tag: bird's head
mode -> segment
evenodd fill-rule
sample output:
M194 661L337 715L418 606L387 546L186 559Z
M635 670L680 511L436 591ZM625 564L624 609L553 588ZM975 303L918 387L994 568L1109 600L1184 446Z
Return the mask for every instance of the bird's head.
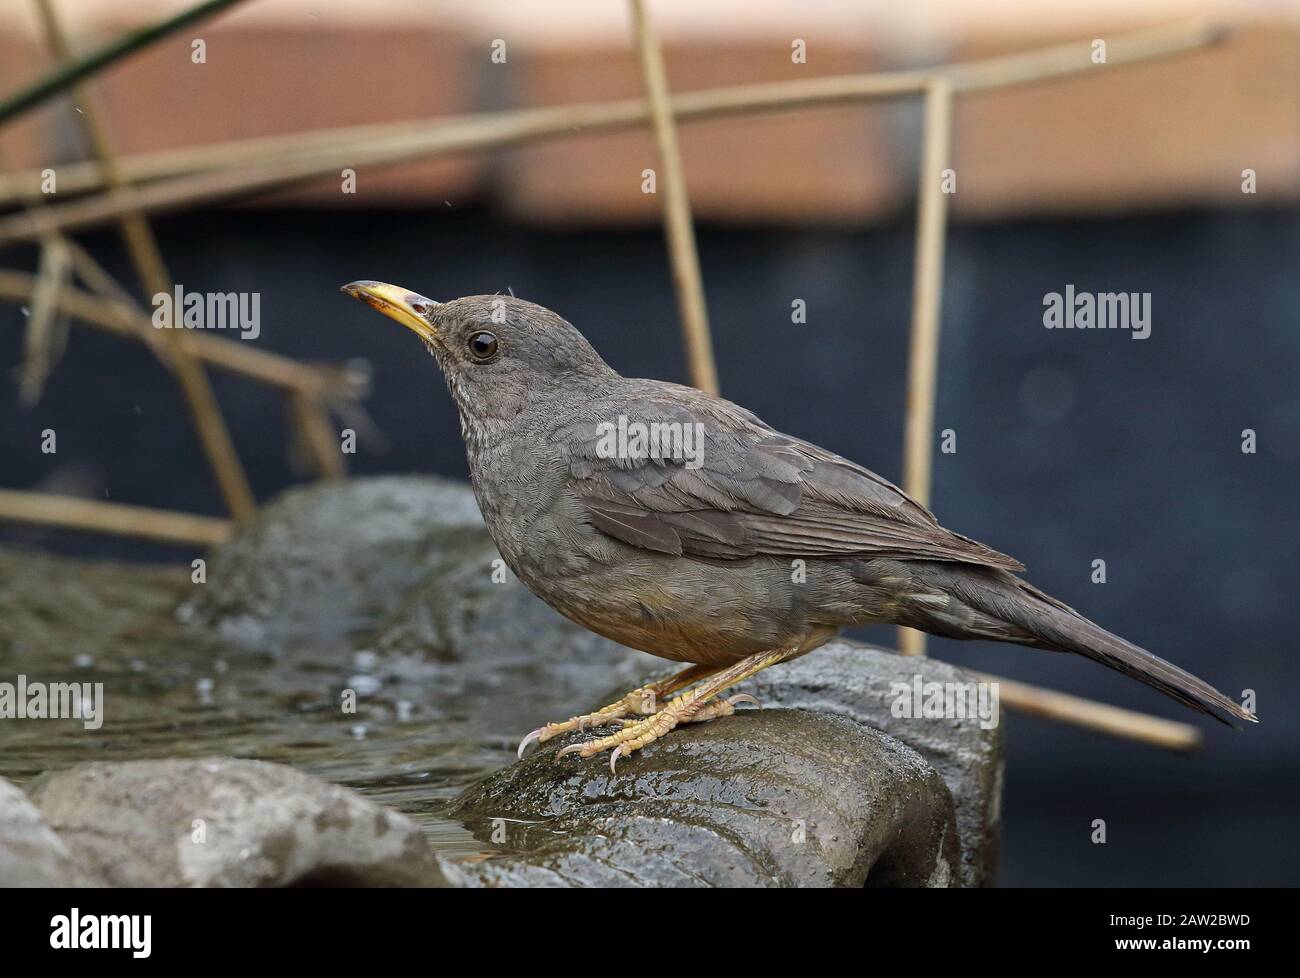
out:
M509 420L521 412L533 396L559 388L573 389L588 381L613 376L613 372L580 333L562 317L543 307L508 295L479 295L438 302L399 286L373 281L357 281L342 287L343 292L366 303L416 333L436 359L463 415L469 418Z

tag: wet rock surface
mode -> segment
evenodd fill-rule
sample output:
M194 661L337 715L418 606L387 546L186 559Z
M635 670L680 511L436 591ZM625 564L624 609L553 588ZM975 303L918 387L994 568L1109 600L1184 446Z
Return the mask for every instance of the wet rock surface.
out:
M440 886L444 882L418 826L406 817L376 805L346 789L316 780L285 766L221 758L86 764L39 778L30 787L30 798L84 873L108 886L282 887L287 886Z
M593 634L550 610L505 568L483 525L472 492L465 483L425 477L384 477L323 484L292 490L265 507L254 522L211 555L205 584L179 609L189 626L245 647L273 650L287 658L336 656L340 662L360 651L372 674L398 698L416 705L424 702L445 715L473 713L513 731L529 719L520 710L543 708L573 711L572 702L595 696L611 683L636 683L637 677L661 661Z
M948 886L958 883L959 854L950 797L941 779L919 755L895 739L845 719L796 711L775 710L739 715L680 730L627 759L611 775L606 755L583 760L556 757L556 748L581 738L561 738L463 795L453 810L488 844L506 845L520 854L464 863L447 870L453 883L470 886Z
M961 846L961 879L964 886L990 885L995 881L1000 837L1004 750L1002 717L991 726L974 717L959 719L895 716L896 683L913 689L917 683L970 683L971 677L954 666L928 658L913 658L854 642L835 641L809 655L763 673L740 687L765 703L844 716L894 736L918 752L941 775L953 798Z
M493 563L496 556L467 485L413 477L350 480L293 490L266 506L255 521L207 557L206 582L192 584L188 570L100 564L0 550L0 680L23 671L36 680L105 682L105 723L97 732L67 720L0 724L0 773L20 783L44 771L42 799L65 769L93 758L173 758L176 765L205 764L215 754L270 760L352 788L418 823L454 885L734 882L750 885L982 884L995 865L1001 752L998 736L964 721L902 720L890 714L891 682L961 676L950 667L838 642L743 685L774 709L681 729L622 764L612 779L605 758L549 763L562 740L514 765L513 746L531 726L601 705L667 669L665 662L606 641L561 618ZM184 765L173 770L171 813L178 817L206 797L202 769ZM105 784L84 797L124 820L131 804ZM804 843L789 842L779 803L783 798L803 809ZM139 868L142 880L200 871L171 857ZM60 811L78 840L92 838L69 791ZM134 871L103 854L77 864L107 866L121 882ZM287 878L267 860L253 876L269 885ZM505 842L494 840L491 818L524 818L504 824ZM208 867L217 881L236 867L218 862ZM908 846L886 845L889 825ZM339 706L351 692L355 711Z
M448 481L419 478L380 478L293 488L265 507L254 521L211 554L206 582L183 613L228 639L257 647L323 640L371 631L406 598L448 567L487 562L493 553L471 493L465 487Z

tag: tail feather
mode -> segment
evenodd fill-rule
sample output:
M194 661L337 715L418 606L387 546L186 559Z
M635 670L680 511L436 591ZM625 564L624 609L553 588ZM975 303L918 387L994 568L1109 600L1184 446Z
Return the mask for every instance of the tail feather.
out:
M954 637L996 639L1048 650L1077 653L1133 678L1190 707L1230 725L1233 719L1257 723L1255 715L1198 677L1109 632L1061 602L1008 573L927 562L915 565L914 578L961 601L965 615L954 615L950 608L939 622L924 622L921 627ZM921 614L933 618L933 613L922 609Z

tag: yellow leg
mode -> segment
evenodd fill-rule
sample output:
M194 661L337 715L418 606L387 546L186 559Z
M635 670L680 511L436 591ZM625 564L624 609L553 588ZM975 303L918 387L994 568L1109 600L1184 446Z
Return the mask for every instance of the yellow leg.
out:
M721 666L693 665L661 681L637 688L618 701L593 712L558 723L549 723L532 731L523 738L518 747L517 756L521 758L528 745L533 742L544 743L554 737L572 730L583 730L612 724L631 714L646 716L655 714L665 698L678 691L689 687L720 670Z
M733 715L736 711L736 705L742 702L748 702L761 709L762 705L758 699L749 694L738 694L726 699L716 699L704 705L699 712L689 716L684 716L680 719L679 723L700 723L726 716ZM622 718L616 721L620 726L625 727L640 722L640 719Z
M610 760L611 771L615 771L617 760L659 739L681 723L699 721L734 712L734 702L742 697L734 697L723 705L708 702L731 686L754 675L763 669L797 655L799 649L791 647L754 654L715 674L687 692L672 699L663 709L651 716L627 724L617 733L582 744L576 744L563 748L557 756L575 752L585 759L606 750L614 750Z

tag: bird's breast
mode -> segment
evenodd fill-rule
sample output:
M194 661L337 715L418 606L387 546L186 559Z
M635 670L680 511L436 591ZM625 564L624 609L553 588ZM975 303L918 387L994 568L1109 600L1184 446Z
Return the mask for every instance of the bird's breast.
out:
M704 561L645 550L616 540L592 526L582 503L571 489L568 465L559 452L521 438L509 444L481 447L470 458L471 478L486 524L503 559L526 586L557 611L592 631L627 646L673 660L724 665L754 653L793 644L812 649L834 635L841 623L808 613L809 589L793 581L789 562L768 558L721 561Z

